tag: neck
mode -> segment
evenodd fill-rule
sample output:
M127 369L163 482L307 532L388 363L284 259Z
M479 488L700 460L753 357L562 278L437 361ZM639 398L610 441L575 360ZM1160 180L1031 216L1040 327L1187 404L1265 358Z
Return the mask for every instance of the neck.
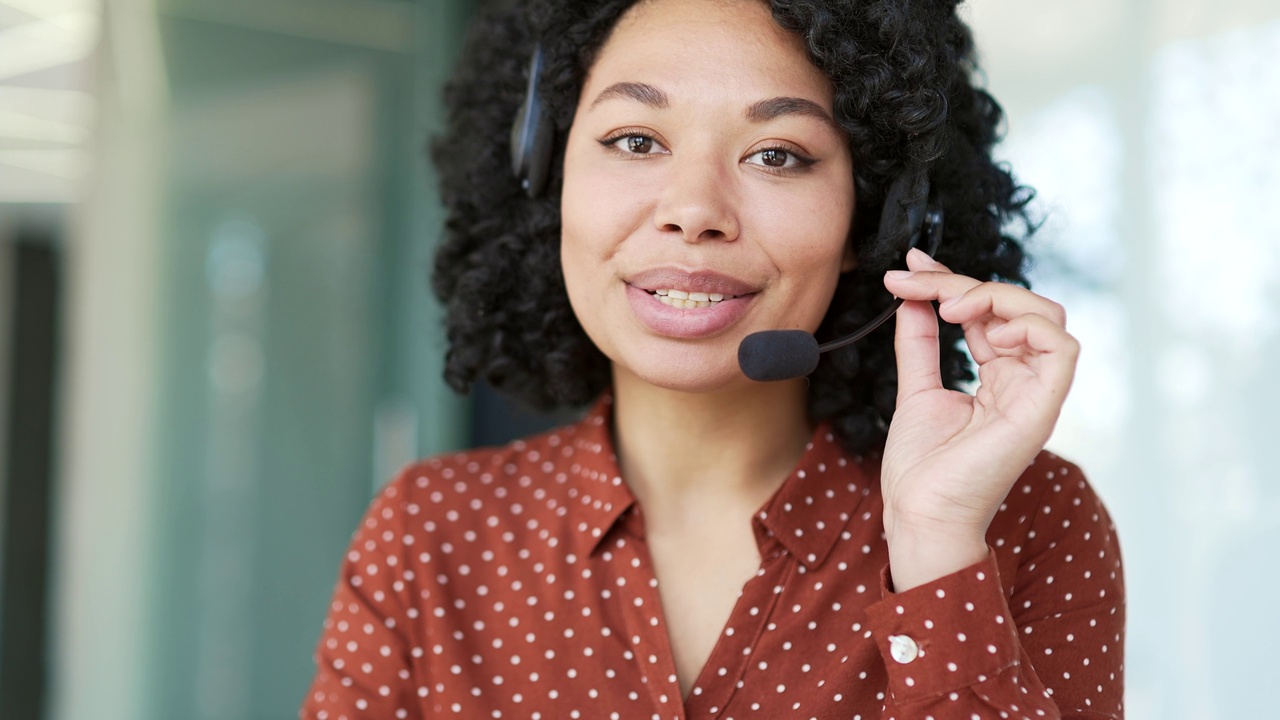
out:
M754 384L745 389L704 393L691 393L658 388L615 369L614 429L620 469L646 511L646 523L696 523L705 520L707 507L754 512L782 484L800 458L813 432L806 412L806 382L802 380Z

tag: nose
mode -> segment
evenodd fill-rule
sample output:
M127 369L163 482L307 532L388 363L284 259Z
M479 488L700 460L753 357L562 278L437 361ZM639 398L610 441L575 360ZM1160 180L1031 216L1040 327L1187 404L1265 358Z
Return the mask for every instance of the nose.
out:
M712 158L703 155L685 157L683 162L672 163L668 177L654 213L654 224L665 233L678 233L686 243L695 243L713 240L736 240L739 234L738 205L732 174Z

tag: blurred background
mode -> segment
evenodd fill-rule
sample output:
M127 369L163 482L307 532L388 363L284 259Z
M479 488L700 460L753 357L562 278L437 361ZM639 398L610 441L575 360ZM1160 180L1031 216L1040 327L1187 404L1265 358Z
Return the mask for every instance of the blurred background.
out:
M0 0L0 718L15 720L282 720L293 717L312 673L311 654L346 541L376 488L411 458L518 434L538 422L483 393L459 399L441 385L441 322L425 280L441 217L422 148L441 116L440 89L477 2L462 0ZM990 88L1009 112L1008 135L999 153L1038 192L1035 289L1063 302L1084 348L1076 386L1051 447L1084 465L1121 528L1129 581L1128 702L1130 720L1214 720L1273 717L1280 582L1280 482L1271 455L1280 444L1280 380L1269 364L1280 359L1280 213L1280 2L1272 0L1079 0L1073 3L972 0L966 10L978 36Z

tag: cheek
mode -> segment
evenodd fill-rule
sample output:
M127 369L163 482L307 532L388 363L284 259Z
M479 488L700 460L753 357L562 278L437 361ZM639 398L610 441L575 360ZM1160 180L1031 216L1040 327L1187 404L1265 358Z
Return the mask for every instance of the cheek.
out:
M836 181L823 186L823 191L800 194L791 197L756 203L758 222L767 229L768 240L762 243L785 284L790 286L787 293L789 307L786 311L793 326L815 329L825 316L841 272L846 269L848 238L852 224L853 202L851 181L847 184Z
M601 151L594 140L571 135L565 157L563 190L560 198L561 218L561 264L572 294L575 287L602 285L615 278L604 268L622 249L627 239L646 221L650 208L648 198L652 198L652 188L643 182L637 182L635 168L621 168L618 164L603 163L593 156Z
M561 266L572 301L582 284L591 274L588 268L602 253L596 242L604 235L602 225L607 219L608 214L594 211L605 204L607 195L598 182L594 182L575 160L572 143L566 155L564 182L560 201L561 213L561 242L560 246Z
M597 156L602 151L592 139L570 144L566 152L563 187L560 202L563 227L594 243L604 243L617 240L641 220L655 191L652 174L639 172L637 167L628 167L629 163L603 162Z
M571 139L566 155L563 189L560 200L561 216L560 261L566 289L573 312L588 335L597 346L606 351L607 340L601 333L604 314L609 310L611 284L619 282L611 264L628 232L629 207L634 197L616 186L616 180L589 162L582 162L583 147Z
M602 319L601 300L606 297L606 286L600 281L607 275L599 258L599 249L591 246L584 239L581 228L576 228L566 222L562 230L560 249L560 260L565 289L572 311L580 326L595 345L609 356L607 338L601 335Z
M560 246L560 262L566 290L574 313L585 328L590 328L590 318L583 315L591 310L592 304L586 300L593 295L598 294L599 290L591 284L593 279L599 276L598 267L599 248L593 247L587 239L593 236L591 229L580 224L580 219L589 219L589 215L575 217L566 212L563 217Z
M822 262L809 262L797 269L803 278L797 291L798 297L796 303L797 310L802 314L801 323L812 330L816 329L826 315L839 278L840 268L840 255L828 253L820 256L816 254L808 257L815 259L822 256Z
M834 276L839 274L849 245L853 208L852 195L835 192L824 192L801 195L793 198L761 200L755 204L760 225L768 229L770 244L777 248L779 266L802 267L812 271L829 270Z

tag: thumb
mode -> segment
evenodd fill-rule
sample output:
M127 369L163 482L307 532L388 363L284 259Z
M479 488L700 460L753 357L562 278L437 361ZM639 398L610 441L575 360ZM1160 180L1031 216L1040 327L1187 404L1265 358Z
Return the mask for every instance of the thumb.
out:
M937 317L931 303L924 301L905 301L896 314L895 341L898 375L898 404L917 393L943 388L939 358L939 329Z

